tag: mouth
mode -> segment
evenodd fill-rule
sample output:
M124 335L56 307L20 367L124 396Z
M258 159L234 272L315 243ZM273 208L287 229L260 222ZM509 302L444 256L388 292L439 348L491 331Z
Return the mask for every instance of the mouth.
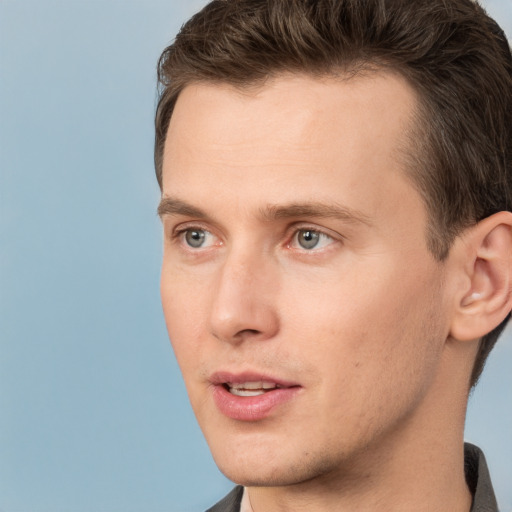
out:
M270 377L251 373L235 374L220 372L213 375L210 380L213 400L220 412L229 418L242 421L251 422L258 421L284 410L280 408L294 399L302 388L299 384L280 380Z
M238 396L259 396L274 390L279 389L301 387L298 383L284 380L273 376L252 372L234 373L221 371L223 372L217 372L211 375L209 381L215 386L220 386L232 394Z
M274 390L283 388L284 387L272 382L257 381L253 382L233 383L228 382L221 384L227 391L233 395L241 397L254 397L264 395L264 394Z

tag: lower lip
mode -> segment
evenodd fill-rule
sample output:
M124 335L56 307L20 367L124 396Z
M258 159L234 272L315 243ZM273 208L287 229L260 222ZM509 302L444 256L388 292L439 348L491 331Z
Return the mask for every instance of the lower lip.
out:
M247 397L243 397L231 394L223 385L215 385L213 388L213 398L216 405L222 414L232 419L243 421L259 421L269 416L273 409L293 399L301 387L279 388L257 396Z

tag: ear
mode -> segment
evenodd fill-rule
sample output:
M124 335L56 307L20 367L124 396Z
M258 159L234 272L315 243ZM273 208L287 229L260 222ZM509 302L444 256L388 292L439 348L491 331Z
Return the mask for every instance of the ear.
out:
M463 341L476 340L487 334L500 324L512 309L512 213L503 211L488 217L466 231L458 241L458 255L457 260L464 275L457 295L450 333L453 338Z

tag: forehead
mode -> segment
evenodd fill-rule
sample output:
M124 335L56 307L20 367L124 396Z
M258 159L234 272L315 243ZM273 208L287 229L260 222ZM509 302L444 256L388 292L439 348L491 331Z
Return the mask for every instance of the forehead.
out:
M382 138L389 134L389 141L400 142L408 124L417 101L413 90L400 75L389 72L368 71L357 75L317 78L306 75L291 74L272 77L262 85L238 87L222 83L192 83L182 91L176 103L167 134L163 158L169 155L178 143L208 144L212 147L224 145L255 145L264 141L270 131L277 137L273 142L287 146L292 150L308 149L324 140L325 132L336 126L341 129L349 124L349 130L345 130L343 143L346 147L358 138L363 139L370 137ZM304 147L305 137L310 142Z
M245 198L248 202L264 191L270 202L305 200L321 200L335 190L348 197L336 197L346 202L362 200L360 187L373 187L373 199L367 205L370 210L377 210L385 182L398 176L410 126L417 100L414 92L404 79L393 73L375 72L349 78L317 78L300 75L284 75L275 77L261 86L241 89L225 84L190 84L181 94L176 104L167 135L163 158L163 193L175 196L193 194L198 201L204 201L213 190L229 199L229 192Z

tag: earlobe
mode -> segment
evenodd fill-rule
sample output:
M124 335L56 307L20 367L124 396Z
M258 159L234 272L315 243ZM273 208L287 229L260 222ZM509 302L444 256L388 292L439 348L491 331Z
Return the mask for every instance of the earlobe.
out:
M463 281L465 287L458 296L450 332L452 337L461 341L476 340L487 334L500 324L512 309L512 212L500 212L483 220L463 234L464 257L461 266L466 275Z

